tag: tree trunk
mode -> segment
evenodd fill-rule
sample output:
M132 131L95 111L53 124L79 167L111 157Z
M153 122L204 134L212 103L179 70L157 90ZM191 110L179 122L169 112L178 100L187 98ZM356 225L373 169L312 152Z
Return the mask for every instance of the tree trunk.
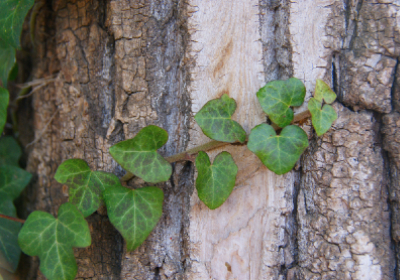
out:
M25 191L23 203L24 217L37 208L56 214L59 205L68 200L67 188L54 180L54 173L61 162L70 158L83 158L94 169L108 171L122 177L124 172L108 153L109 146L132 137L143 127L153 123L169 131L169 142L159 151L166 157L208 141L192 118L205 103L226 93L237 101L238 106L234 117L248 133L256 125L267 121L254 93L268 81L298 76L307 86L306 102L312 97L316 79L324 79L339 95L334 106L340 117L323 137L316 137L309 119L300 125L309 135L310 146L292 171L281 177L272 173L246 147L231 145L208 152L212 158L222 150L230 151L239 168L236 187L226 202L217 210L209 210L198 198L194 183L196 172L192 162L176 162L171 180L158 186L165 192L163 216L149 238L135 252L126 252L123 239L110 223L103 208L88 218L93 242L88 249L74 249L78 264L78 279L288 279L400 279L400 183L400 74L396 72L400 46L400 2L391 0L217 0L42 0L39 5L34 32L35 40L32 48L33 80L56 76L56 81L44 84L19 110L20 140L27 147L27 169L35 175L34 183ZM20 276L24 279L45 279L38 270L38 258L22 258ZM128 184L132 187L144 186L143 180L133 179ZM27 122L33 120L33 137ZM306 111L306 103L297 112Z

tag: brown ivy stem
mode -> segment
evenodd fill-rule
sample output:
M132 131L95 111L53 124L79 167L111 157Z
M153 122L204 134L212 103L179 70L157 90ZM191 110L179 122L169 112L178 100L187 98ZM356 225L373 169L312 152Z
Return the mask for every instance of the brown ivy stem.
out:
M180 153L164 158L171 163L181 161L194 161L194 155L201 151L209 151L223 146L232 144L237 145L247 145L248 134L246 137L246 141L243 143L238 142L230 143L213 140L206 143ZM303 121L311 117L311 113L307 110L305 111L294 115L293 121L290 123L297 123ZM127 181L134 177L133 173L127 172L121 179L121 181ZM281 129L277 125L273 124L272 127L276 130Z
M13 217L6 215L0 214L0 218L6 219L14 221L21 223L25 223L25 220Z

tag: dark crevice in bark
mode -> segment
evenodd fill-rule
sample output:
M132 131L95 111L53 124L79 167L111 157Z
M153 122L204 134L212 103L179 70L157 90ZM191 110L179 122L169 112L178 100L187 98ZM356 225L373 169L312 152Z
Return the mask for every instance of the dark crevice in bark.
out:
M396 100L397 96L396 95L396 90L399 91L399 87L397 78L398 72L399 58L396 58L396 64L394 70L394 74L393 81L391 89L391 99L392 111L396 111L399 112L399 104L400 100Z
M263 61L265 77L266 82L278 79L288 79L293 75L292 48L289 38L290 37L289 30L289 0L274 0L276 1L259 0L260 18L260 29L263 52Z
M354 29L352 36L352 37L349 44L349 48L352 49L354 48L354 41L357 36L358 36L358 25L360 13L361 8L364 0L359 0L356 7L356 17ZM347 10L349 10L349 8L350 7L346 6ZM350 12L351 14L351 11Z

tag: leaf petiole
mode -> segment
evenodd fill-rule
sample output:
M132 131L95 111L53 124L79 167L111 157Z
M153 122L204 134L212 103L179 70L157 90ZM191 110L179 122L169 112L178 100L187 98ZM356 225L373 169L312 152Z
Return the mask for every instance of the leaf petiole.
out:
M2 214L0 214L0 218L6 219L21 223L25 223L25 220L21 219L6 215Z

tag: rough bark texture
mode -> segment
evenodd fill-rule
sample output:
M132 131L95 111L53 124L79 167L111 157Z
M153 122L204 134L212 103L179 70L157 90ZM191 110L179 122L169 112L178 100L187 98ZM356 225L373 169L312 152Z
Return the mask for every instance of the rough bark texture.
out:
M316 137L309 120L301 124L308 134L310 146L292 172L279 177L261 165L260 161L243 147L233 145L211 151L211 158L224 149L231 152L239 168L237 186L223 206L211 212L199 200L193 183L196 173L192 163L176 163L170 181L158 185L165 193L163 216L154 231L141 247L133 252L126 252L123 240L109 222L103 208L88 218L94 243L88 248L75 250L79 268L77 279L342 279L400 279L400 143L400 76L397 65L400 48L400 5L398 1L382 0L217 0L43 0L36 19L32 79L56 76L58 81L46 84L31 97L31 116L20 109L21 142L25 145L35 140L27 149L27 168L36 178L24 194L22 215L26 216L36 208L57 214L58 205L68 200L67 188L52 179L58 165L68 158L84 158L93 169L109 171L121 176L125 173L109 155L108 148L115 143L132 137L144 126L154 124L168 130L170 140L160 151L165 157L208 141L192 117L207 101L226 93L237 100L238 108L233 118L242 124L247 132L266 119L254 95L267 81L295 76L303 80L307 88L306 102L312 95L316 79L324 79L339 95L334 106L340 117L323 137ZM36 258L24 257L21 267L22 279L42 279ZM134 178L127 186L135 188L147 185L142 181ZM34 138L29 136L28 119L33 120ZM305 111L306 103L295 111Z

